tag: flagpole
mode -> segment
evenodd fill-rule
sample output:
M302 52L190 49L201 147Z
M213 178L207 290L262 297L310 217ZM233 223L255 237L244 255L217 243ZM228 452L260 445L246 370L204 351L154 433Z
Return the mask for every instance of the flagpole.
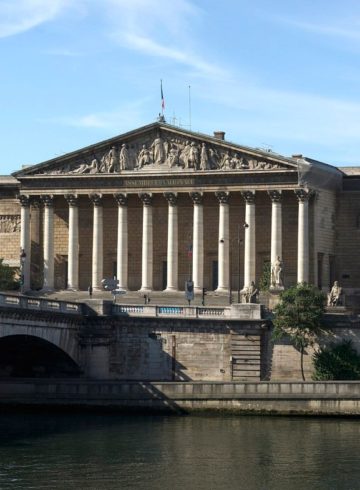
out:
M189 128L191 131L191 87L189 84L188 88L189 94Z
M162 80L162 79L160 80L161 84L160 82L161 96L161 113L163 117L164 114L165 102L163 93Z

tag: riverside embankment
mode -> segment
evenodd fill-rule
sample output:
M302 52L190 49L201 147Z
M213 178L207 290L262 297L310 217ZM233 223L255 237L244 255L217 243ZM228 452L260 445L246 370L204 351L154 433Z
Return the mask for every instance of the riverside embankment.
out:
M354 382L274 382L246 383L232 382L225 383L217 382L145 382L87 381L82 379L66 380L49 380L20 379L0 382L0 406L37 407L100 409L110 409L118 411L140 411L186 413L198 412L243 413L298 415L336 415L341 416L360 415L360 382Z

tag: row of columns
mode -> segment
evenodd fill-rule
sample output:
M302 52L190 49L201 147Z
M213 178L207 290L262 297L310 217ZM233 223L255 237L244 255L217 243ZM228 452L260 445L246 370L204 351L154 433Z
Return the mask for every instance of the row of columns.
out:
M215 192L219 202L218 293L225 293L230 290L230 243L229 192ZM190 196L193 202L192 276L195 291L201 291L204 285L204 238L203 195L199 192L191 192ZM139 195L143 203L142 242L142 263L141 290L145 292L153 290L153 210L151 193L143 193ZM172 192L163 194L168 202L167 278L166 291L178 291L178 217L177 194ZM255 231L255 191L246 191L241 193L245 201L244 274L244 288L248 288L255 279L256 252ZM309 259L308 204L311 191L299 189L294 191L298 199L298 247L297 278L298 282L309 282ZM68 265L68 289L79 289L79 225L78 196L70 194L65 196L69 206ZM128 289L128 228L127 195L119 193L114 195L118 205L117 260L117 276L120 288ZM92 282L93 289L100 289L103 276L103 211L101 194L93 194L89 196L93 204ZM46 195L41 197L44 207L44 290L54 289L54 223L53 196ZM282 260L282 191L273 190L268 192L272 202L271 223L271 265L278 257ZM30 199L22 194L19 198L21 206L21 229L20 246L27 256L24 268L24 289L30 289Z

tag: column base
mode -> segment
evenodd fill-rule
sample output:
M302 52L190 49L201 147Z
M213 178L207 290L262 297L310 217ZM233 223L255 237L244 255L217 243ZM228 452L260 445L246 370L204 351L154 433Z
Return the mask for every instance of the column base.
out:
M214 292L215 295L229 295L230 291L229 288L225 288L219 287L221 288L217 288Z
M79 288L77 287L68 286L66 289L66 291L75 291L73 292L79 291Z
M152 288L144 287L142 287L139 291L138 289L138 293L150 293L154 290Z
M202 294L203 292L203 288L201 287L194 287L194 293L197 294Z
M179 293L179 289L174 287L169 287L167 288L161 292L165 293Z
M55 291L55 289L50 287L45 287L41 289L40 292L40 293L44 294L42 293L51 293Z

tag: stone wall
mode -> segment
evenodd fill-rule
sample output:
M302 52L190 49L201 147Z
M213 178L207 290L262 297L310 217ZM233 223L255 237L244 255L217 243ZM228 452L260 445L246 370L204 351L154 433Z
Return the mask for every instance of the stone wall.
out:
M293 347L290 343L285 341L277 341L271 348L270 346L268 362L270 377L271 381L285 381L283 380L293 381L302 380L300 365L300 352ZM353 346L360 354L360 329L357 325L353 327L337 328L333 328L331 332L321 338L319 344L315 344L313 347L307 348L304 357L304 373L306 380L311 380L314 372L312 357L314 353L319 347L325 346L331 343L339 343L345 340L351 340Z
M0 195L0 258L4 259L6 263L12 266L19 266L20 233L20 204L14 199L9 198L1 199Z
M322 287L323 291L328 291L331 283L335 278L331 277L330 264L332 259L335 255L336 226L336 209L338 200L335 191L321 190L316 195L314 202L313 232L314 242L313 256L314 266L314 284ZM322 272L320 276L318 273L318 265L317 265L319 258L322 263ZM334 269L333 274L336 273ZM339 281L341 279L337 277Z
M360 230L360 194L357 192L347 191L339 194L336 222L336 264L337 276L340 283L349 293L360 288L359 246Z
M75 408L79 407L104 408L133 413L137 411L148 412L150 411L183 414L195 411L211 411L217 413L226 412L244 414L321 415L341 416L348 415L360 415L360 382L285 383L222 383L200 382L195 383L173 382L130 382L71 380L12 380L0 383L0 405L5 406L38 406Z

